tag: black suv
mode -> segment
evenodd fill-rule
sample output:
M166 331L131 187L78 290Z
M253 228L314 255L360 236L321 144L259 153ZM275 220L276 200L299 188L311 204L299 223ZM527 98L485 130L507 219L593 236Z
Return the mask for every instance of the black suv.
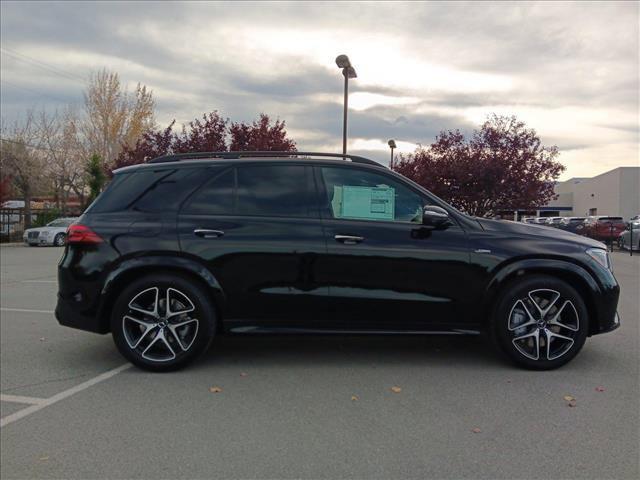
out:
M619 290L603 243L547 227L468 217L413 182L368 159L349 155L263 152L170 155L117 171L108 187L68 231L66 250L59 264L59 289L56 318L64 325L103 334L111 332L119 351L135 365L154 371L182 367L206 350L217 333L436 333L469 334L487 331L499 349L519 365L535 369L551 369L565 364L577 354L589 336L610 331L620 326L616 310Z

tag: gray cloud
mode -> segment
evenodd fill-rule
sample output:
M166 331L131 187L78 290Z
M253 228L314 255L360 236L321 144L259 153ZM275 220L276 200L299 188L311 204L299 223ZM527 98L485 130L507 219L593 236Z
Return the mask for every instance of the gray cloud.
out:
M468 134L475 126L464 111L510 107L517 112L534 110L547 117L533 116L533 127L542 131L557 109L575 109L576 123L592 115L591 125L601 135L612 131L611 137L593 138L592 130L566 136L562 131L548 132L543 140L566 149L588 148L609 144L613 152L620 142L638 142L639 39L638 22L639 5L635 2L574 4L436 3L301 3L46 2L1 2L2 77L2 118L13 119L30 106L60 107L67 103L80 104L82 83L92 69L104 67L117 69L125 81L145 83L156 91L159 122L185 122L214 108L234 120L253 120L261 111L286 120L289 127L299 133L298 145L316 147L340 143L342 79L333 64L332 52L321 66L310 51L295 51L295 45L285 44L266 50L267 32L295 32L302 46L314 32L328 42L346 32L344 51L349 54L357 44L373 40L370 59L351 57L356 62L378 62L400 79L413 78L416 72L398 70L394 56L446 67L453 71L504 76L514 82L511 89L433 89L428 74L420 79L425 87L415 91L365 78L352 82L351 91L398 97L419 97L416 103L388 106L375 105L365 110L350 112L350 137L384 141L391 137L414 143L430 144L440 130L457 128ZM375 39L387 38L394 42L395 56L375 55ZM275 66L260 62L271 54L281 62ZM386 151L365 152L386 163ZM45 66L53 66L68 75L55 74ZM72 53L83 61L71 61L65 54ZM572 174L584 174L577 163ZM209 41L202 45L203 34Z

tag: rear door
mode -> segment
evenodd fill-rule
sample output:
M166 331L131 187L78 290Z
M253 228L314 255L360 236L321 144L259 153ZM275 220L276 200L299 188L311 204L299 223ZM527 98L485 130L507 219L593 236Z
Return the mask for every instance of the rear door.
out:
M281 163L252 163L248 161L220 171L186 202L179 215L179 234L182 251L202 261L218 280L226 297L224 316L232 328L253 328L261 326L274 326L289 327L302 322L309 328L321 327L321 321L325 319L327 288L318 284L315 275L317 258L327 252L318 208L316 190L311 167L303 164Z

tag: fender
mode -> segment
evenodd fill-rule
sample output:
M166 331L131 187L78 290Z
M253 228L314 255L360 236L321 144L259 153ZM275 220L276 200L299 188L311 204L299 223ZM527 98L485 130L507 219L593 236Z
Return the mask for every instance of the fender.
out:
M211 271L199 262L184 257L176 256L152 255L150 256L138 257L130 258L120 263L116 268L109 272L104 282L101 294L101 300L98 312L99 318L103 321L109 322L108 315L105 321L105 314L108 314L114 301L112 297L113 292L117 290L116 285L122 279L140 270L159 269L164 268L174 270L180 270L195 276L202 281L213 295L215 303L217 308L222 308L225 303L225 296L220 284Z
M611 328L610 324L615 315L615 310L611 311L604 308L603 303L595 300L601 297L613 297L617 300L619 293L619 287L612 273L608 271L593 271L573 262L565 260L544 258L528 258L518 260L501 266L495 271L485 291L484 312L489 313L496 295L505 283L515 277L527 273L557 273L559 277L574 279L579 279L580 285L572 284L583 290L587 297L585 301L593 310L592 323L590 327L590 334L601 333Z
M494 294L503 286L505 282L513 277L528 272L543 270L546 271L557 271L564 274L569 273L579 276L588 287L591 294L597 294L602 292L601 287L591 274L584 268L577 264L565 260L541 258L528 258L514 261L500 267L494 274L486 290L485 294L489 295Z

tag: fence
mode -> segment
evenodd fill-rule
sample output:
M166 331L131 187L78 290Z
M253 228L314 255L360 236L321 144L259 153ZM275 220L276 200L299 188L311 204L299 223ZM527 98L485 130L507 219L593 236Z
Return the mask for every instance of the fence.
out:
M0 208L0 243L15 242L21 242L23 233L25 229L26 214L24 208ZM30 227L37 227L42 226L57 218L64 216L72 216L77 215L81 212L62 212L55 208L36 209L32 208L30 218Z

